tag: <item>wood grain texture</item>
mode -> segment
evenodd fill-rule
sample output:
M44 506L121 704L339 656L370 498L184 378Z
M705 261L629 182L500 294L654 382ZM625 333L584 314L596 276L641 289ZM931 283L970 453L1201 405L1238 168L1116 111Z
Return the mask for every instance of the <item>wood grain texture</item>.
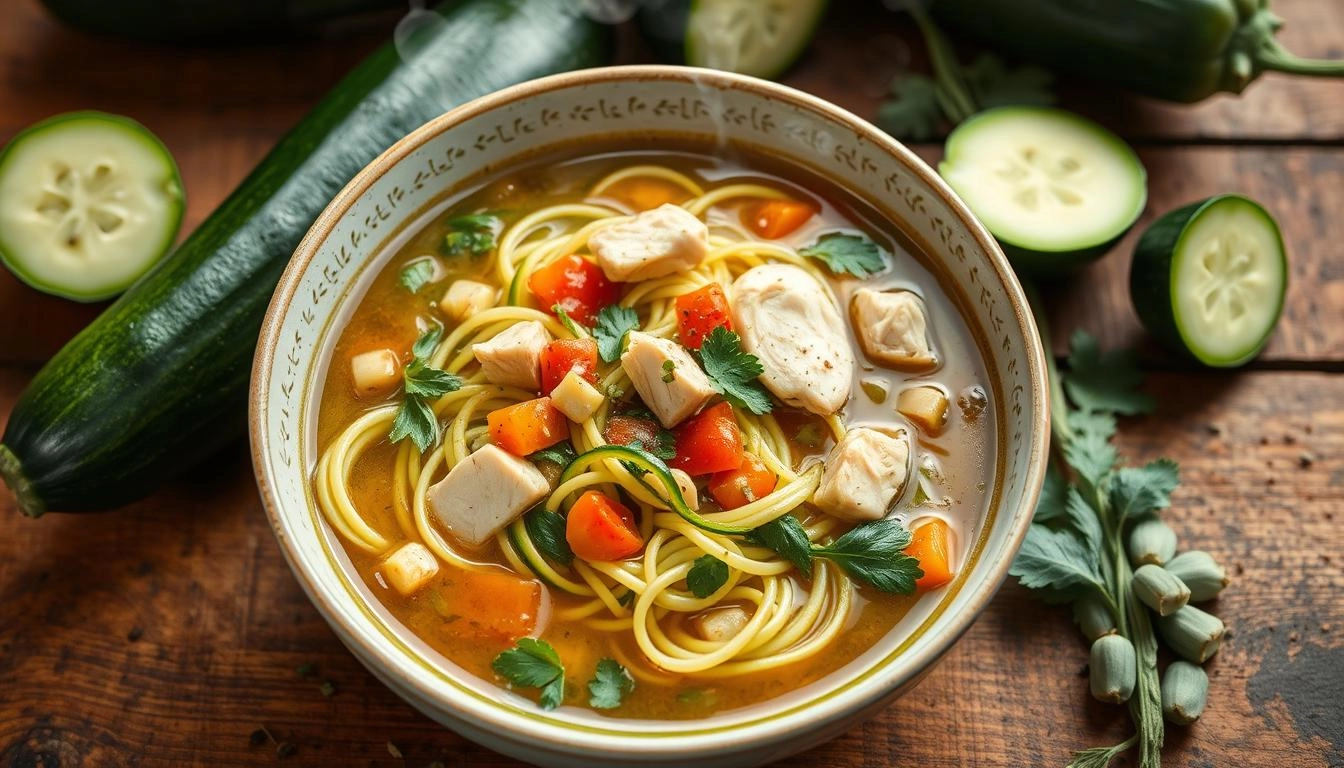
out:
M60 756L60 765L272 765L276 744L251 745L248 736L261 727L298 748L292 764L423 766L436 759L450 766L512 766L516 763L469 743L414 712L358 665L311 607L284 562L263 515L242 447L236 445L195 476L119 513L21 520L7 496L0 504L6 530L0 549L0 765L32 765L39 754ZM1234 631L1209 668L1212 682L1210 710L1194 728L1170 730L1170 765L1225 767L1250 754L1285 768L1340 765L1344 758L1344 729L1336 696L1344 679L1344 376L1317 373L1265 372L1229 378L1217 375L1158 375L1149 384L1161 402L1156 415L1124 424L1121 450L1134 462L1170 455L1181 460L1183 482L1167 518L1181 535L1182 547L1209 550L1237 576L1213 609ZM926 681L867 724L782 766L875 766L1062 765L1070 749L1122 739L1130 726L1122 710L1091 702L1081 672L1088 656L1064 609L1044 607L1010 583ZM6 415L25 376L0 368L0 418ZM385 749L390 740L406 758L396 761ZM302 664L316 665L312 678L295 673ZM326 680L336 687L329 698L319 688Z

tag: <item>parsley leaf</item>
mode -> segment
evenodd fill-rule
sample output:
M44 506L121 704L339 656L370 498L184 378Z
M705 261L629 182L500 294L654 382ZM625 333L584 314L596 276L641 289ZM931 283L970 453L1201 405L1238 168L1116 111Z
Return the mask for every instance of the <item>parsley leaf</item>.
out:
M589 705L596 709L611 709L619 706L624 696L632 692L635 686L635 681L627 669L611 658L603 658L597 662L594 678L588 682L588 689L590 694Z
M562 702L564 687L564 668L558 655L552 646L544 640L525 637L518 640L516 647L503 651L492 661L492 669L514 686L541 688L540 703L543 709L554 709Z
M806 577L812 578L812 545L801 522L794 515L786 514L778 518L754 529L746 534L746 540L775 551L798 568Z
M402 269L399 278L399 283L412 294L418 293L421 288L432 281L437 270L432 257L422 257L410 261Z
M937 136L944 114L939 101L937 84L930 78L922 75L905 75L892 82L891 89L892 99L884 102L878 108L877 121L884 131L898 138L920 141L928 140Z
M767 392L757 379L764 371L758 359L742 350L739 335L721 326L716 326L704 339L700 350L701 360L712 387L735 407L743 408L757 415L769 413L774 408Z
M915 581L924 575L916 558L906 555L903 550L910 544L911 534L895 519L883 519L860 525L843 535L829 546L812 548L813 555L827 558L841 566L850 576L867 583L884 592L911 595L916 589Z
M1024 105L1048 106L1054 104L1056 100L1052 90L1053 76L1049 71L1036 67L1024 66L1009 70L999 56L986 52L977 57L971 64L963 68L963 75L980 109L988 109L999 106Z
M1077 535L1069 530L1054 530L1044 525L1034 523L1029 526L1025 540L1009 571L1018 578L1022 585L1030 589L1048 589L1059 596L1076 596L1083 590L1091 588L1106 592L1099 573L1096 559L1090 555Z
M1066 461L1075 472L1077 480L1089 497L1095 496L1095 491L1102 487L1104 479L1119 459L1116 450L1104 433L1089 431L1077 431L1072 439L1063 446L1062 451Z
M1069 487L1066 493L1065 504L1066 520L1069 527L1075 532L1089 557L1095 562L1099 562L1103 556L1103 542L1104 534L1098 516L1076 487Z
M483 255L496 248L496 237L502 229L502 221L496 216L486 213L479 213L456 217L448 220L447 225L450 231L445 237L442 249L445 254L454 256L466 253L475 256Z
M1068 487L1065 477L1054 465L1048 467L1041 493L1033 515L1033 521L1039 523L1046 523L1063 517L1065 513L1065 498Z
M573 563L574 555L566 539L566 522L565 517L540 505L524 515L523 521L527 534L541 554L551 561L565 565Z
M708 597L720 589L727 581L729 574L729 568L727 564L712 555L703 555L695 560L686 578L687 586L695 596L702 599Z
M442 333L442 326L435 326L420 336L412 347L413 360L403 370L404 397L395 415L388 439L395 444L409 436L422 453L439 440L440 430L437 418L425 398L436 398L460 388L462 383L460 378L452 374L429 366L428 361L437 346Z
M1109 501L1118 521L1123 522L1149 516L1158 510L1170 507L1170 496L1179 484L1178 468L1175 462L1164 458L1150 463L1142 467L1130 467L1118 469L1112 474L1109 486Z
M571 442L566 440L555 445L530 454L528 458L535 463L544 461L554 464L562 471L568 468L569 464L577 457L577 453Z
M639 328L639 319L634 309L617 305L603 307L597 314L593 334L597 342L600 356L604 362L611 363L620 358L625 338L628 333Z
M863 278L881 271L887 267L879 246L864 235L831 232L823 235L811 245L798 250L800 255L821 260L833 274L847 273L859 278Z
M1106 412L1124 415L1131 415L1151 412L1155 404L1152 397L1136 390L1143 381L1132 352L1127 349L1101 353L1096 338L1079 329L1071 336L1070 372L1063 376L1063 385L1071 400L1080 410Z

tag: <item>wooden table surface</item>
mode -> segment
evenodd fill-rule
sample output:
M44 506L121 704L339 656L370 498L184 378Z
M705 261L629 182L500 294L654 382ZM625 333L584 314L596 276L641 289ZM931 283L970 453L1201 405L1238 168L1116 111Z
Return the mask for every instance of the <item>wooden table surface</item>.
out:
M1168 765L1344 766L1344 296L1344 84L1270 76L1240 98L1220 97L1195 107L1164 105L1077 81L1063 83L1064 104L1104 122L1135 144L1150 174L1150 199L1142 222L1109 257L1050 294L1057 336L1074 327L1090 328L1108 345L1138 344L1159 406L1156 415L1123 423L1119 443L1129 461L1169 456L1181 462L1183 483L1167 516L1187 548L1206 549L1230 567L1236 581L1214 607L1233 633L1212 663L1209 711L1192 729L1168 729ZM382 686L346 651L307 601L284 562L262 512L244 444L152 497L111 514L23 519L0 490L0 766L263 765L274 764L506 766L515 764L427 720ZM10 0L0 12L0 143L34 120L65 110L95 108L130 114L162 136L181 164L189 196L186 230L200 222L266 151L350 66L387 36L395 16L323 41L212 50L155 47L89 37L57 26L33 0ZM1064 610L1042 606L1011 582L925 682L874 719L785 766L1061 766L1072 749L1115 742L1131 731L1125 711L1091 701L1083 674L1087 652ZM1264 203L1282 225L1293 267L1285 314L1263 357L1237 373L1198 371L1172 359L1145 340L1126 298L1127 262L1138 230L1161 212L1225 190L1245 193ZM858 1L834 10L812 53L786 81L871 118L890 78L904 66L923 67L923 54L907 20ZM38 295L0 270L0 422L43 359L100 310ZM1280 39L1303 55L1344 57L1344 4L1319 0L1275 0L1275 9L1290 22ZM261 727L295 752L250 738ZM927 160L939 157L938 144L915 147ZM300 677L295 667L312 664L315 675Z

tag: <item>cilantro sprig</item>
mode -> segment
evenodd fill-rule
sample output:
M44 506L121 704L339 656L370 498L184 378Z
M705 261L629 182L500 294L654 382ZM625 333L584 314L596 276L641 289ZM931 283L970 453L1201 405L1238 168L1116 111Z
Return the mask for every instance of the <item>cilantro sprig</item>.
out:
M791 515L785 515L746 534L749 541L773 550L792 563L809 578L813 570L813 559L819 557L831 560L852 577L881 591L908 595L915 591L915 582L924 575L917 559L903 553L911 540L911 534L898 520L888 518L862 524L852 529L827 546L811 543L801 523Z
M602 658L596 665L594 678L588 682L589 705L596 709L612 709L619 706L625 696L633 692L635 685L634 679L626 668L611 658Z
M686 577L687 588L698 598L706 598L718 591L727 581L730 573L728 565L721 560L712 555L703 555L695 560Z
M432 282L437 271L433 256L413 259L404 265L399 276L399 283L408 291L413 294L418 293L423 286Z
M445 236L442 249L446 255L453 256L465 254L479 256L491 252L496 246L496 239L504 225L499 217L490 213L478 213L451 218L446 223L449 231Z
M566 519L558 513L547 509L542 504L525 514L523 518L525 529L534 546L549 560L564 565L571 564L575 556L566 538Z
M639 329L639 319L634 309L617 305L611 305L601 309L597 314L593 330L593 335L598 345L599 355L604 362L611 363L620 358L625 339L629 332Z
M700 359L712 387L723 396L733 407L746 409L757 416L771 412L773 405L764 387L757 379L764 371L759 359L743 350L739 335L721 326L717 326L705 337L700 350Z
M799 250L800 255L819 260L826 265L831 272L838 274L846 273L859 278L864 278L881 271L886 268L881 249L875 242L863 235L833 232L820 236L814 243Z
M462 383L459 377L428 365L428 361L439 341L442 333L442 326L436 326L420 336L412 347L413 360L403 370L403 400L395 415L388 439L394 444L410 436L421 454L440 439L440 431L438 421L429 403L430 399L435 399L460 388Z
M550 644L543 640L525 637L518 640L515 647L501 652L492 663L492 669L514 687L540 689L539 703L542 708L548 710L558 707L563 700L565 671L559 655Z

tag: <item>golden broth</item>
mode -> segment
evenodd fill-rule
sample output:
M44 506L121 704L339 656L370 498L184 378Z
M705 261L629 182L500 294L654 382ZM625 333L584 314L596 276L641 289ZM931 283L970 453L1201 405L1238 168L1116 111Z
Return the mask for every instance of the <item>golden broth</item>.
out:
M832 280L844 307L850 291L859 286L912 288L925 298L940 365L931 373L913 375L870 366L849 331L859 364L852 398L844 411L846 424L903 426L914 436L915 468L896 510L904 522L935 514L951 525L955 568L962 566L984 516L994 462L994 416L992 404L970 419L964 405L984 398L987 377L976 346L961 317L910 244L890 222L883 221L852 196L819 179L776 170L760 158L745 158L745 163L689 152L633 150L561 161L538 162L523 166L442 204L431 225L409 237L371 285L335 344L333 362L322 392L318 425L318 447L324 449L352 420L371 407L397 400L399 392L377 402L356 398L348 361L352 355L382 347L406 351L436 313L435 304L453 279L465 277L490 282L488 257L440 257L444 270L433 285L412 296L398 281L407 262L439 251L450 216L483 209L524 213L545 205L585 201L586 190L613 170L636 163L660 164L689 175L707 188L731 181L763 184L821 204L821 213L783 242L800 247L821 231L841 227L861 229L894 258L894 269L864 281ZM566 666L568 703L587 701L584 686L600 657L614 657L630 669L638 684L619 708L603 713L624 718L688 719L755 704L795 689L841 667L868 649L907 612L918 598L886 594L861 585L847 629L826 650L790 666L736 677L711 679L666 673L642 661L629 632L603 633L578 622L550 622L539 635L556 649ZM427 643L474 675L503 684L491 670L491 661L513 641L503 637L484 639L470 628L470 619L432 603L438 588L451 593L458 573L450 566L442 568L429 587L406 599L386 586L376 572L381 558L346 544L348 554L367 586L401 622ZM396 544L403 542L394 513L391 487L396 448L384 441L362 455L351 481L351 496L362 517ZM947 428L936 438L925 435L895 411L896 394L913 383L934 384L948 393L953 403ZM785 429L796 430L818 419L797 411L779 415ZM739 206L732 202L710 209L708 221L741 216ZM576 599L558 590L549 590L542 604L560 608ZM824 455L830 441L794 446L799 455ZM473 557L483 562L505 563L492 543ZM884 387L889 393L880 404L864 392ZM616 186L609 194L645 194Z

